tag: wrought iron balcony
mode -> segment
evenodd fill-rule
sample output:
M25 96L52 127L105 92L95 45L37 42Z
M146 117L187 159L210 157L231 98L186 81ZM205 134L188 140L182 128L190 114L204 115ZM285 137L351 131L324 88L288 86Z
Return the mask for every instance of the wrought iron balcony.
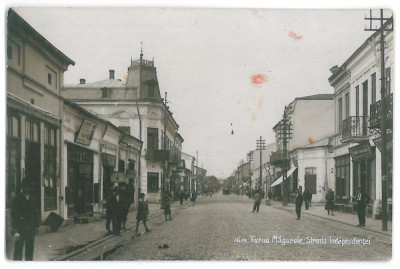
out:
M290 160L288 151L277 151L272 153L270 157L270 163L274 166L280 167L283 168L288 168L290 164Z
M145 157L146 160L153 161L158 161L160 162L169 160L170 156L170 154L169 150L146 150Z
M342 139L341 140L342 143L348 142L352 142L357 143L368 139L368 119L367 117L359 116L351 116L343 121Z
M370 128L380 128L381 122L381 115L382 109L381 111L382 105L382 100L380 100L375 103L370 105ZM386 106L387 110L386 117L387 128L392 128L393 124L393 93L386 97L385 96Z

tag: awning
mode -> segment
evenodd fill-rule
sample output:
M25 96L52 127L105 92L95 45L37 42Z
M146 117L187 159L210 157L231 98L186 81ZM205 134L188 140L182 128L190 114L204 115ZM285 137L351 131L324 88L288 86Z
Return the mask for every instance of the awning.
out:
M274 184L271 184L271 188L272 187L276 186L282 183L283 181L283 174L282 176L277 179L277 180L272 183ZM287 173L287 178L290 177L297 168L298 167L294 167L290 169Z

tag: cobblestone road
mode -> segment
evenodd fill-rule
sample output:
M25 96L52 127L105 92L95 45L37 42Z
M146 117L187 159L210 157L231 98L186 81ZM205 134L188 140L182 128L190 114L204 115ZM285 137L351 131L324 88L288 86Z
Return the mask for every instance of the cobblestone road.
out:
M212 197L205 197L197 201L195 207L182 206L179 210L173 211L173 220L166 222L161 217L149 223L153 231L128 241L121 247L103 258L107 260L292 260L348 260L389 260L392 254L391 237L309 215L303 214L301 221L295 220L295 213L290 210L284 210L266 206L265 203L261 205L259 213L251 213L252 203L250 199L234 196L216 195ZM348 239L357 244L346 244L342 246L340 239ZM162 244L167 244L168 248L159 249ZM365 245L359 244L364 239Z

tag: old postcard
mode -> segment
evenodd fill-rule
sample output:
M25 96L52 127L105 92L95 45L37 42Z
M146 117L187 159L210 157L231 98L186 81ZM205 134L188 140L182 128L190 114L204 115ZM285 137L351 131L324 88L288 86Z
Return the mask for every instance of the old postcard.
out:
M10 7L6 14L6 135L5 220L6 259L42 261L92 261L99 260L132 261L387 261L392 259L393 154L394 36L393 10L387 9L341 9L152 8Z

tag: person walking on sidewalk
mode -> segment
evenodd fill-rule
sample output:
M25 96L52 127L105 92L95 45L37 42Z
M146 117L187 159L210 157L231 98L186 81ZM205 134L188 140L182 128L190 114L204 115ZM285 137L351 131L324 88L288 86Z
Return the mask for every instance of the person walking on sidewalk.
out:
M149 210L147 201L144 200L145 196L145 194L144 193L140 193L139 198L137 213L136 220L136 229L135 231L137 235L138 233L138 229L140 221L142 221L145 228L146 232L150 232L146 224L148 213L149 215Z
M359 226L358 224L357 227L365 227L365 212L367 205L368 207L369 200L368 196L363 192L361 186L359 186L358 189L358 193L356 197L357 206L357 210L359 222Z
M31 193L31 188L30 184L27 180L23 179L21 185L21 193L19 193L12 203L11 209L12 229L11 234L16 237L16 241L14 251L14 255L13 259L22 261L23 249L25 245L25 261L33 261L34 244L35 236L37 233L37 228L40 223L40 217L37 208L37 204L34 198Z
M262 199L262 197L260 193L260 191L257 191L255 195L254 196L255 201L253 206L253 210L252 212L253 214L256 210L257 214L259 211L259 207L261 203Z
M334 207L334 193L330 188L325 198L326 199L326 203L325 208L328 212L328 216L331 212L333 217L334 213L333 214Z
M170 191L164 191L162 199L163 199L164 211L165 219L166 221L171 220L172 220L171 215L171 205L172 195L168 192ZM169 220L168 218L169 216Z
M301 189L300 187L297 191L296 189L296 196L295 203L296 213L297 217L296 220L300 220L301 214L301 209L303 201L303 198Z
M179 193L179 197L180 205L184 204L183 203L184 196L184 192L181 190Z
M311 194L309 190L307 188L303 193L303 197L305 205L305 210L309 210L310 202L311 198Z

